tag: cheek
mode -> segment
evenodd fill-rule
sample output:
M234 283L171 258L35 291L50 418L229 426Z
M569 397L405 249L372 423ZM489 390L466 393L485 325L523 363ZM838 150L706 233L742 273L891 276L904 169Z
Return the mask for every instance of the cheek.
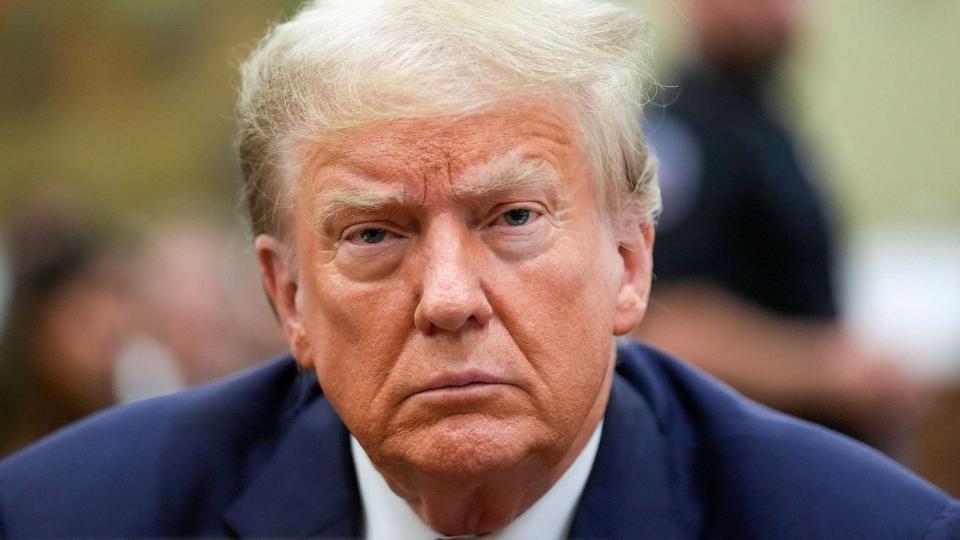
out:
M365 422L364 418L390 375L394 364L409 337L413 321L414 299L405 287L391 280L369 283L357 283L323 267L309 281L308 290L304 291L305 303L310 306L305 312L304 327L313 357L312 361L325 394L351 428Z
M611 338L612 332L614 295L609 284L607 268L596 263L598 258L595 252L587 254L569 244L560 244L553 257L543 263L550 268L532 268L524 281L535 285L536 298L531 300L545 307L547 313L542 317L541 328L553 334L555 340L574 343L587 340L591 344Z
M607 236L606 229L592 217L580 220L557 234L557 240L550 250L527 265L520 265L518 275L522 288L532 297L527 301L533 305L542 306L552 315L543 317L543 324L569 327L572 323L591 331L590 336L600 333L603 340L612 336L612 324L616 294L615 279L616 252Z
M541 378L544 402L554 409L551 413L567 417L575 416L587 410L583 403L592 401L600 387L610 360L615 294L610 284L610 272L603 257L598 257L596 240L590 240L589 236L564 235L549 252L516 268L499 272L501 283L492 285L495 309L512 337Z

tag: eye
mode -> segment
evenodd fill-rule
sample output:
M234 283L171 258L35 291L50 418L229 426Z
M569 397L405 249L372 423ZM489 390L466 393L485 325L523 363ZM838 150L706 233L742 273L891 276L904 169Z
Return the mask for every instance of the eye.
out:
M384 228L374 227L365 227L350 233L347 237L348 241L355 244L362 244L371 245L380 243L387 239L391 232Z
M508 210L502 213L494 224L501 224L510 227L519 227L530 223L538 218L540 213L533 209L520 207Z
M386 230L382 229L365 229L359 232L358 236L361 241L368 244L375 244L381 242L386 236Z
M503 215L505 223L512 226L517 226L526 224L529 221L531 212L527 209L520 208L507 211Z

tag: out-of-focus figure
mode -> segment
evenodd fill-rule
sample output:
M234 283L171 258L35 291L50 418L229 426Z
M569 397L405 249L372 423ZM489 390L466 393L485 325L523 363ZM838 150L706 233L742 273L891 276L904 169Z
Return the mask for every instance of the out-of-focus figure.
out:
M255 265L239 239L232 236L223 228L197 219L169 219L152 226L144 238L134 264L133 294L137 305L138 336L124 353L118 369L118 388L125 402L205 382L235 372L286 350L286 343L265 299Z
M689 18L698 57L682 69L675 88L668 89L666 112L651 111L646 129L660 162L664 209L658 229L654 260L655 283L650 313L636 335L689 359L752 397L775 407L831 426L879 445L908 421L920 396L919 387L890 359L855 342L841 324L834 287L832 220L810 174L812 167L797 151L795 138L780 116L771 83L802 22L806 2L798 0L687 0L681 7Z
M0 343L0 456L7 454L70 422L114 403L113 372L115 362L130 331L130 309L126 296L123 264L92 229L68 212L42 205L34 207L13 222L5 239L8 263L9 296Z

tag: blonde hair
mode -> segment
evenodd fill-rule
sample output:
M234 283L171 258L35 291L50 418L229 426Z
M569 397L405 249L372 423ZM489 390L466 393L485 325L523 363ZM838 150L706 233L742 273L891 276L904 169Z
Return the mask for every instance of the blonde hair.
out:
M245 182L245 195L254 234L282 232L278 214L286 189L298 175L295 152L302 141L327 142L344 130L376 121L478 112L519 97L570 102L577 111L580 132L594 168L597 193L614 208L641 210L645 219L653 219L660 204L653 157L648 152L641 130L641 115L650 78L644 18L626 6L595 0L315 0L305 5L293 18L272 28L241 68L242 82L238 101L239 151Z

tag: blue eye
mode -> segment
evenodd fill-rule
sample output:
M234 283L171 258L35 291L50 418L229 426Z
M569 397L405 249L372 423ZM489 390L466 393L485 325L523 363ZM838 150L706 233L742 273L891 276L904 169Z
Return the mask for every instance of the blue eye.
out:
M384 240L386 236L387 232L385 229L379 228L370 228L361 230L358 234L360 241L366 244L375 244Z
M528 223L531 217L531 211L528 209L522 208L518 208L507 211L502 215L505 223L510 226L519 226Z

